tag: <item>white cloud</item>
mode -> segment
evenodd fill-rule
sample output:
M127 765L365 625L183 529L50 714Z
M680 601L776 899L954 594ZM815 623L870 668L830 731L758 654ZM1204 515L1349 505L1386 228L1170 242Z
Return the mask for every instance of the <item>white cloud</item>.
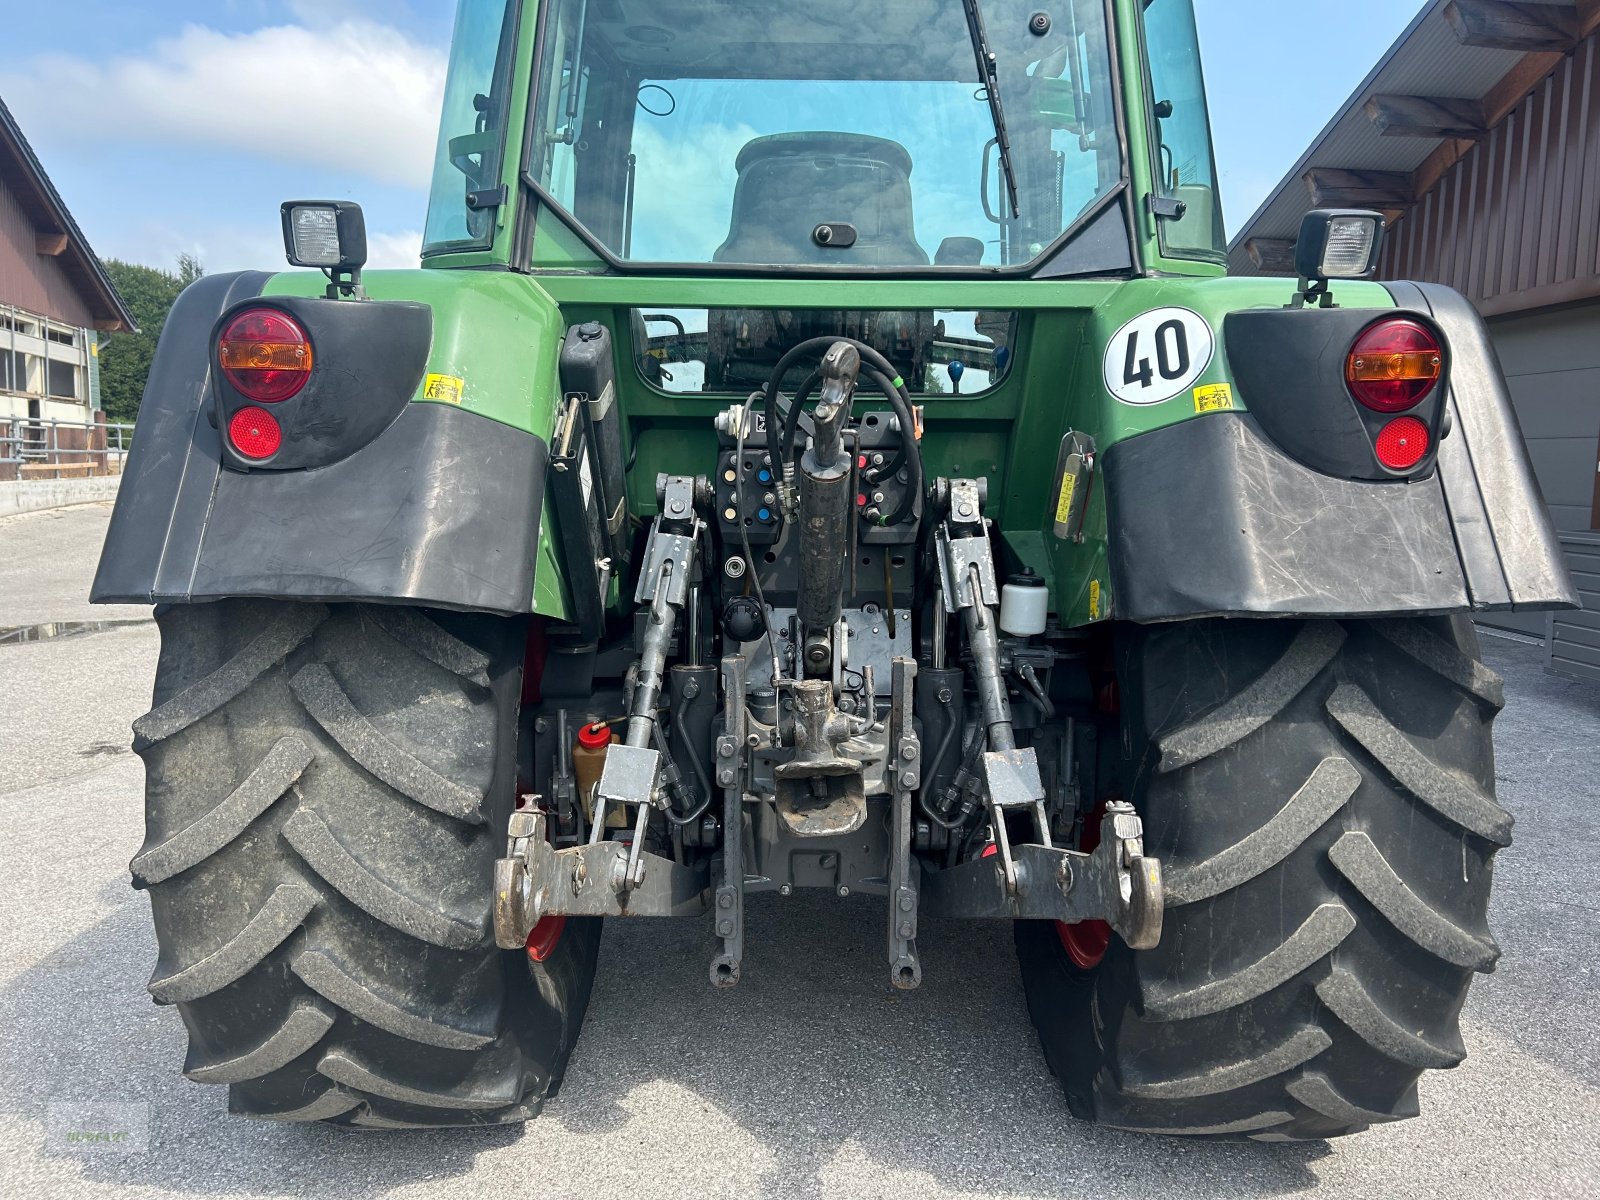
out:
M387 183L418 187L430 176L447 62L443 51L414 43L393 27L352 17L315 30L299 25L284 25L233 35L194 25L138 54L99 62L63 55L41 56L24 72L0 75L0 92L37 136L78 136L93 128L99 137L171 147L173 143L209 146L363 175Z
M369 253L368 267L372 269L390 269L417 268L420 264L422 237L421 231L413 230L400 233L368 233Z

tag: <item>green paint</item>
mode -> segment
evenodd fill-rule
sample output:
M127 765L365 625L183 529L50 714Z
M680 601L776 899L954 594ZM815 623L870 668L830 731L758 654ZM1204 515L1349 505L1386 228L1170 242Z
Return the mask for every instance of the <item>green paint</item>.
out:
M609 325L618 346L618 397L631 466L630 507L637 518L653 514L658 473L705 473L717 452L712 418L744 396L669 395L647 385L633 363L633 309L991 310L1018 314L1010 371L983 396L918 396L926 411L923 451L928 475L984 476L989 480L990 508L1011 570L1026 565L1050 580L1057 610L1070 625L1082 625L1116 615L1110 581L1104 488L1093 484L1081 542L1061 541L1053 533L1058 448L1068 430L1090 434L1101 456L1118 441L1182 421L1210 418L1197 410L1195 388L1232 384L1223 321L1231 311L1288 304L1295 289L1287 280L1229 279L1217 263L1162 256L1156 221L1145 202L1155 185L1139 0L1115 0L1138 266L1123 277L1051 280L975 276L902 278L613 273L588 245L517 186L539 6L529 0L522 16L505 170L513 201L501 209L493 248L432 257L421 271L371 271L364 280L372 298L426 302L435 316L428 373L462 380L461 408L548 439L561 395L556 359L565 328L587 320ZM1102 379L1106 348L1119 329L1141 314L1166 306L1191 310L1208 323L1216 346L1204 370L1184 391L1159 404L1136 406L1117 401ZM550 509L546 505L537 548L536 611L557 618L567 611ZM275 276L267 295L320 295L324 282L313 272ZM1373 284L1339 286L1339 302L1351 307L1391 307L1389 293ZM530 274L510 270L518 221L532 222L531 260L545 265ZM883 402L862 394L858 408L879 409ZM1152 502L1159 503L1160 480L1152 480ZM1233 408L1246 407L1233 386Z
M425 303L433 310L434 338L426 372L463 380L461 408L545 438L549 437L560 395L556 364L566 323L557 305L534 278L509 272L423 269L407 271L371 271L362 277L369 296L376 300L404 300ZM311 271L275 275L263 294L321 296L325 282ZM416 400L425 400L420 388Z
M363 280L371 299L421 302L433 309L434 335L425 373L462 380L461 408L548 440L561 396L557 363L566 323L559 309L533 278L502 271L420 270L367 272ZM536 557L534 612L562 619L568 612L550 504L543 509L538 545L529 549ZM274 276L262 293L268 296L319 296L326 282L315 272L290 272ZM414 401L428 403L423 394L425 382Z

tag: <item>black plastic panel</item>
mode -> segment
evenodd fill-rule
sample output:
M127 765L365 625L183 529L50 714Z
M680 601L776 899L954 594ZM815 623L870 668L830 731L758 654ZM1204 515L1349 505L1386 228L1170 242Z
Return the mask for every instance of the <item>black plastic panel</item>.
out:
M1146 623L1207 616L1309 616L1342 617L1578 607L1531 470L1486 332L1466 302L1445 288L1427 298L1457 350L1452 396L1455 431L1444 443L1438 471L1417 483L1371 482L1330 478L1289 457L1263 434L1254 414L1226 413L1201 417L1117 443L1102 456L1107 495L1114 616Z
M243 595L308 599L395 601L513 614L529 612L548 452L541 439L444 404L411 404L365 447L317 471L243 473L223 469L221 439L210 419L211 336L220 313L261 291L270 274L249 273L203 278L183 293L170 315L153 364L121 490L91 596L96 602L185 602Z
M1144 623L1207 616L1364 616L1462 611L1471 605L1438 478L1410 485L1336 480L1292 460L1267 439L1251 415L1225 413L1198 418L1120 442L1102 455L1107 491L1114 616Z
M185 588L199 547L206 512L221 469L222 448L210 396L212 331L221 311L258 294L272 276L262 271L201 277L181 294L168 315L150 370L92 598L109 601L116 597L147 603L152 593L171 594Z
M1223 327L1228 359L1242 401L1271 440L1293 458L1327 475L1354 480L1420 479L1434 473L1447 388L1436 386L1417 407L1404 414L1422 419L1432 433L1432 450L1408 472L1391 472L1375 457L1376 438L1386 424L1402 414L1379 414L1366 409L1353 398L1346 383L1347 360L1353 345L1368 327L1380 321L1406 316L1440 332L1425 311L1305 308L1244 310L1227 315ZM1448 380L1451 361L1448 339L1440 336L1445 358L1442 377Z
M230 468L277 471L322 467L342 459L372 440L397 418L421 387L432 338L432 314L429 306L407 302L332 300L323 298L277 297L233 306L218 319L212 345L238 311L248 308L275 308L289 315L306 330L313 352L313 369L304 388L288 401L259 405L277 418L284 432L282 449L266 461L240 457L223 438L226 463ZM222 430L240 408L257 406L236 392L220 370L214 378Z
M531 611L534 561L548 458L543 440L448 405L414 404L368 447L319 471L302 473L217 471L213 493L187 500L175 512L142 511L138 497L119 498L118 518L164 524L185 533L183 555L155 555L150 541L109 539L91 597L95 602L192 602L232 596L388 601L516 615Z
M1470 303L1456 290L1436 284L1386 283L1397 303L1427 311L1454 348L1449 398L1455 429L1441 447L1440 472L1476 607L1520 610L1581 607L1536 478L1488 327Z

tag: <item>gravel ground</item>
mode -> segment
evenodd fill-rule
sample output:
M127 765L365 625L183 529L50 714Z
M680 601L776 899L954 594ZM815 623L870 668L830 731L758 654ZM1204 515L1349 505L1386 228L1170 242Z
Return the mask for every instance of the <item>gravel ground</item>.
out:
M1194 1144L1096 1130L1072 1122L1042 1062L1025 1012L1007 932L975 925L925 923L923 988L901 995L884 986L880 909L870 900L755 898L743 984L726 993L705 985L710 930L697 922L641 922L608 926L589 1021L561 1095L526 1132L364 1134L255 1124L226 1117L224 1093L182 1080L182 1022L150 1003L143 986L156 956L145 899L129 889L126 864L140 841L141 766L127 750L129 721L145 707L158 641L149 623L0 650L0 696L6 715L0 793L0 1125L0 1196L589 1197L1245 1197L1320 1194L1343 1197L1600 1197L1600 973L1596 967L1596 784L1600 779L1600 688L1546 675L1538 649L1490 638L1489 660L1507 676L1511 704L1497 728L1502 796L1517 815L1517 845L1502 857L1492 922L1506 953L1497 971L1474 985L1464 1018L1468 1062L1423 1082L1423 1118L1329 1144ZM83 602L109 512L95 507L0 520L0 626L148 614L87 609ZM115 1143L68 1143L64 1130L88 1127L128 1134ZM89 1112L62 1107L95 1102L123 1107Z

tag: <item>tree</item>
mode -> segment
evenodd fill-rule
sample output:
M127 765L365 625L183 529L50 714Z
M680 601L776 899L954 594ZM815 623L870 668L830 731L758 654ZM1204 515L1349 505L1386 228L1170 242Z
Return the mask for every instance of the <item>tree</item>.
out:
M137 334L115 334L100 348L99 361L101 401L110 422L132 422L136 417L158 341L169 312L182 291L205 273L200 262L189 254L180 255L175 273L109 258L103 262L107 272L141 329Z

